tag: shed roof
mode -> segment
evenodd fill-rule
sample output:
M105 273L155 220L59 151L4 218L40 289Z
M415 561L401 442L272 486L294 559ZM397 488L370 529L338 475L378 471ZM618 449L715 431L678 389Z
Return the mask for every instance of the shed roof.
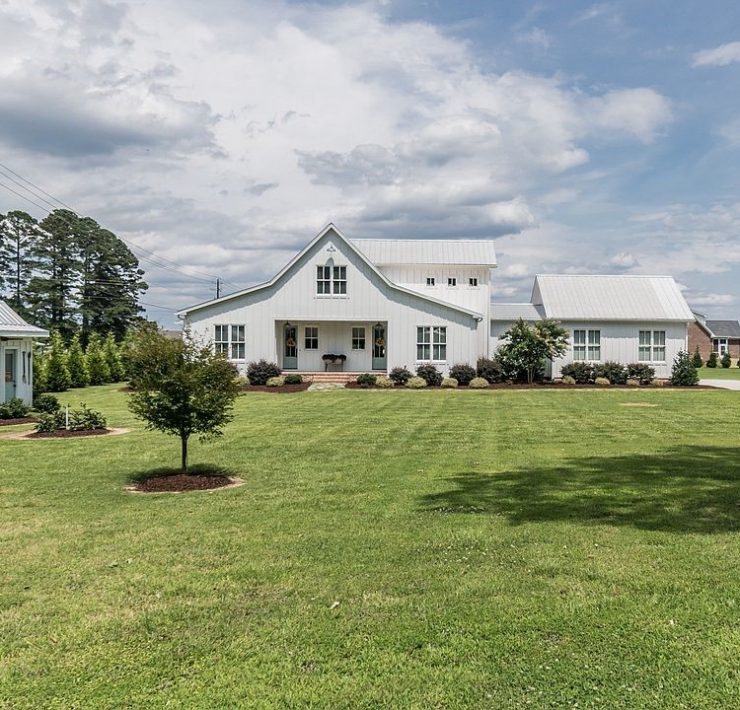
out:
M544 309L531 303L501 303L493 302L491 305L491 321L514 322L520 319L530 322L539 321L544 317Z
M646 321L694 321L694 316L674 279L668 276L614 275L536 275L532 299L533 303L542 305L548 318L563 320Z
M32 325L28 323L19 315L4 301L0 301L0 336L5 337L48 337L49 333L45 330Z
M351 239L352 244L364 254L368 260L377 265L406 264L474 265L495 267L497 263L494 242L490 240L418 239Z
M736 320L706 320L704 323L714 337L729 338L740 338L740 323Z

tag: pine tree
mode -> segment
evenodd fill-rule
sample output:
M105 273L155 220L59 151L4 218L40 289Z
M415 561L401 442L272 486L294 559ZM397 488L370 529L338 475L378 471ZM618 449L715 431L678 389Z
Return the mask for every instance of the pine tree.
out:
M118 346L111 331L106 338L103 348L104 355L110 374L111 381L116 382L121 382L124 378L124 372Z
M728 348L723 354L720 363L723 368L731 368L731 357Z
M715 352L711 352L709 357L706 363L706 367L711 368L717 368L718 360L718 354Z
M51 392L60 392L69 389L70 385L70 375L67 364L67 358L62 337L58 331L54 331L51 336L50 345L47 353L45 356L44 368L46 384L46 389Z
M30 315L27 308L28 298L28 287L31 277L33 265L33 251L34 243L40 232L37 221L24 211L11 211L4 215L0 215L0 289L4 288L9 304L22 316L26 317Z
M82 346L79 333L75 333L71 341L68 351L67 363L72 387L86 387L89 383L89 374L87 369L86 358Z
M45 348L36 340L33 345L33 392L34 396L47 391L46 374L46 363Z
M100 337L97 333L93 333L90 337L87 348L86 355L86 361L91 385L98 385L107 383L111 381L111 373L105 358Z
M697 347L692 357L692 363L694 367L698 369L703 366L703 362L698 346Z

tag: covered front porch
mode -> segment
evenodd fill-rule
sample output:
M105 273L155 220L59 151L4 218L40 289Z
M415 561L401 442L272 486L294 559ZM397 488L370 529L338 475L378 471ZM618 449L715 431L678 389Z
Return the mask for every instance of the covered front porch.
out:
M388 330L386 321L326 321L284 320L275 322L275 333L279 365L283 371L307 373L342 372L346 373L387 372L387 344Z

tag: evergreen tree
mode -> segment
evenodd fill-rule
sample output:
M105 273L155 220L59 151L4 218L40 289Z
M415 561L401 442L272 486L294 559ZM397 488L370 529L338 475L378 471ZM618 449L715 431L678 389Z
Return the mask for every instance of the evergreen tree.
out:
M86 358L82 346L79 333L75 333L71 341L68 351L67 363L72 387L86 387L89 383L89 374L87 369Z
M33 392L34 396L47 391L46 376L46 365L45 348L36 340L33 345Z
M694 367L698 369L703 366L703 362L698 346L697 347L692 357L692 363Z
M90 337L87 348L86 355L86 361L91 385L98 385L107 383L111 381L111 374L103 350L100 338L97 333L93 333Z
M731 368L731 357L728 349L723 353L720 363L723 368Z
M44 369L46 389L51 392L58 392L67 390L70 386L70 375L67 364L67 358L62 337L58 331L54 331L51 336L50 345L44 359Z
M124 378L124 372L118 347L112 332L109 332L104 343L103 350L106 363L109 369L111 382L121 382Z
M717 368L718 360L718 354L715 352L711 352L706 364L707 368Z
M28 296L28 287L31 277L33 265L33 251L34 243L40 232L37 221L24 211L11 211L4 215L0 215L0 289L5 291L9 304L22 316L26 317L30 315L27 308Z

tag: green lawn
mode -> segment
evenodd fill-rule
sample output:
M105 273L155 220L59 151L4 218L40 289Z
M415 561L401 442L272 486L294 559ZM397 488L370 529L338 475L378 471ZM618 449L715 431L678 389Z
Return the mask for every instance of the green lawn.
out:
M716 367L718 368L709 368L705 366L697 370L701 379L719 379L740 380L740 368L736 366L728 368Z
M131 434L103 439L0 442L0 708L203 708L209 710L239 708L740 708L740 396L726 391L340 391L293 394L251 394L238 398L236 419L221 442L193 446L192 461L226 468L247 481L241 488L206 493L134 495L122 490L133 476L177 463L177 441L142 429L126 411L125 395L108 386L69 394L70 401L103 409L114 426L137 427Z

